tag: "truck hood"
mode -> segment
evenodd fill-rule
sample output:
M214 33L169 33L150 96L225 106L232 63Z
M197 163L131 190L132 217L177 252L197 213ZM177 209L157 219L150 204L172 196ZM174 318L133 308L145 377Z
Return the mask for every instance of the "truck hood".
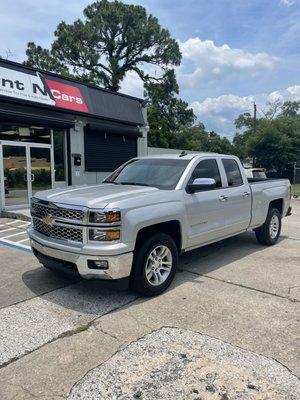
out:
M108 204L112 202L114 203L126 199L134 198L158 191L158 188L140 186L128 185L101 184L91 186L87 185L77 186L73 186L66 188L62 188L38 192L34 196L35 198L56 203L59 203L71 205L84 206L90 208L105 208Z

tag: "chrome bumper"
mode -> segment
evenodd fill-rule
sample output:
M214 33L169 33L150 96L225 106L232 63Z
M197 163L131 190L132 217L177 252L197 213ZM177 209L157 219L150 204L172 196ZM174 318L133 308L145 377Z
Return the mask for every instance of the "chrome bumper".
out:
M114 256L108 255L99 256L86 255L60 250L42 245L30 237L31 247L46 257L71 263L75 265L79 273L83 278L88 279L96 278L101 279L122 279L130 276L133 258L133 252L131 252ZM88 267L88 260L104 260L108 262L108 269L92 269Z

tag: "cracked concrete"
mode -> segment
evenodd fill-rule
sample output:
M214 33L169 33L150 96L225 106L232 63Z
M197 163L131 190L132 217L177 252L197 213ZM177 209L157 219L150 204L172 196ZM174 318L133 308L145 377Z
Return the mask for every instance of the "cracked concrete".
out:
M94 400L99 399L108 400L121 399L128 400L140 398L144 400L199 399L248 399L297 400L300 395L300 381L284 367L275 361L231 345L216 339L187 330L170 328L162 328L129 345L117 353L106 362L93 369L72 388L67 400Z

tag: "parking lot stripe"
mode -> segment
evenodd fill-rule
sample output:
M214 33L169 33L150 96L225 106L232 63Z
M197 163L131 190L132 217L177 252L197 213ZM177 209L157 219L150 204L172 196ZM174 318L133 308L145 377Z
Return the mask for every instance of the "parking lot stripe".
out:
M14 221L6 223L5 225L10 225L21 222L23 221L19 220L14 220Z
M5 236L4 235L3 239L7 239L12 237L24 234L26 234L26 231L20 231L22 232L18 232L11 235Z
M20 243L24 242L29 241L29 240L28 236L27 238L21 240L16 242L16 243Z
M0 234L1 233L9 231L18 229L15 227L14 227L13 228L9 228L2 230L0 230Z
M30 224L28 221L28 223L21 225L17 226L17 228L21 228L28 227L29 223Z

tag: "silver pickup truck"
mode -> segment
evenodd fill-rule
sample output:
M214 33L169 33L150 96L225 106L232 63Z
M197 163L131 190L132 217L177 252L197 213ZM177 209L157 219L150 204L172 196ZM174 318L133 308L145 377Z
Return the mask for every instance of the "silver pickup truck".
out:
M45 267L56 269L68 269L80 274L83 278L118 279L126 278L134 289L146 296L158 295L169 286L174 277L180 253L239 234L248 230L254 230L258 241L264 245L274 245L280 235L282 218L290 214L291 187L288 180L247 180L244 170L237 157L210 153L192 154L182 154L153 156L132 159L119 168L100 184L92 186L78 186L40 192L35 195L31 205L32 223L28 231L34 254Z

